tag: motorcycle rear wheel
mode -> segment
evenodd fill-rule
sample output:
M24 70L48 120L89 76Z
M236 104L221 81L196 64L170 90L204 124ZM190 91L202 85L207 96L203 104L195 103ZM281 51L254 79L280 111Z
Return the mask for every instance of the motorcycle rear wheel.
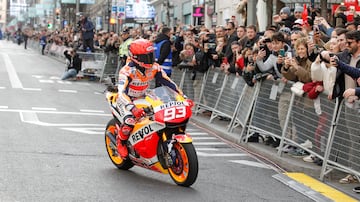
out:
M188 187L190 186L196 181L198 173L198 161L196 152L194 147L192 143L176 143L173 145L176 153L176 159L172 166L168 168L169 172L169 174L173 180L176 184L181 186Z
M105 133L105 144L108 155L113 164L118 168L123 170L127 170L133 167L134 166L132 162L128 159L122 159L118 154L116 150L116 145L115 148L111 145L111 140L106 134L108 132L110 132L115 138L116 139L115 129L116 129L115 123L115 119L113 119L109 121L106 127Z

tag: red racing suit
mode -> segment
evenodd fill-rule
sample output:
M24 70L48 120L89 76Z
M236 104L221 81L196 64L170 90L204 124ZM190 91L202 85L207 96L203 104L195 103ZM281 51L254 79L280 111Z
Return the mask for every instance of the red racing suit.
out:
M135 124L135 118L131 111L134 106L133 100L144 97L146 90L150 87L150 83L155 77L162 85L167 86L174 90L180 94L183 95L182 91L178 87L167 75L162 69L158 63L154 63L151 68L143 68L145 69L144 73L137 68L133 62L129 62L119 71L118 90L119 94L117 100L118 109L120 117L119 121L122 121L122 125L123 124L130 127L131 129L130 131L126 132L128 136Z

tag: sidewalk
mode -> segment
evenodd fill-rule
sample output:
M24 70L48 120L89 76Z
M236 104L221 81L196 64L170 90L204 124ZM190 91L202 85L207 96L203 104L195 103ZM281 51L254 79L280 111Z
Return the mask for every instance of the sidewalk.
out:
M282 154L282 156L278 156L276 148L266 145L262 142L256 143L249 142L249 143L240 142L240 138L241 128L236 128L231 134L227 130L227 125L230 123L227 121L222 121L216 118L214 119L212 123L209 123L210 118L211 117L200 113L193 116L191 120L192 122L213 132L217 135L236 144L245 150L247 150L251 153L253 153L258 157L260 156L261 159L270 164L275 164L288 172L299 172L304 173L316 179L319 179L321 167L313 163L308 163L303 161L302 158L295 158L287 154ZM334 170L327 175L324 181L324 183L338 190L343 193L360 201L360 195L351 190L355 187L360 186L360 183L345 184L341 184L337 181L346 175L346 174L339 172L341 171Z

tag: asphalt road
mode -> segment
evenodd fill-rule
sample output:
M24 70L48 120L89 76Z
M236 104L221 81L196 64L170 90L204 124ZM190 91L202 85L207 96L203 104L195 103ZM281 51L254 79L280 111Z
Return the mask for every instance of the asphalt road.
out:
M105 88L102 84L85 80L79 81L61 81L60 77L64 71L64 64L30 49L24 50L23 46L19 46L11 42L0 41L0 177L0 201L248 201L252 202L267 201L300 201L304 202L312 200L281 183L272 177L279 172L271 166L259 161L244 151L234 147L194 124L189 123L188 132L194 137L194 144L199 157L199 174L197 180L190 189L175 185L169 176L135 167L128 171L117 170L108 158L104 144L104 129L107 122L111 117L105 98L102 93Z

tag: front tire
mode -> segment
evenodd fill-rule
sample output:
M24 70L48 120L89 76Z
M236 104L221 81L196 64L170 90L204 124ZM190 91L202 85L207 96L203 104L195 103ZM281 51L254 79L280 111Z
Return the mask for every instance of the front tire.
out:
M116 135L115 131L116 127L115 123L115 119L113 119L109 121L106 127L105 134L105 144L108 155L113 164L118 168L123 170L127 170L133 167L134 166L132 162L128 159L125 159L125 160L121 158L117 151L116 144L114 145L111 140L106 134L109 133L115 137L116 140Z
M196 181L198 173L198 161L196 152L194 147L192 143L176 143L173 145L176 153L176 160L171 167L168 168L170 176L176 184L181 186L188 187L190 186Z

